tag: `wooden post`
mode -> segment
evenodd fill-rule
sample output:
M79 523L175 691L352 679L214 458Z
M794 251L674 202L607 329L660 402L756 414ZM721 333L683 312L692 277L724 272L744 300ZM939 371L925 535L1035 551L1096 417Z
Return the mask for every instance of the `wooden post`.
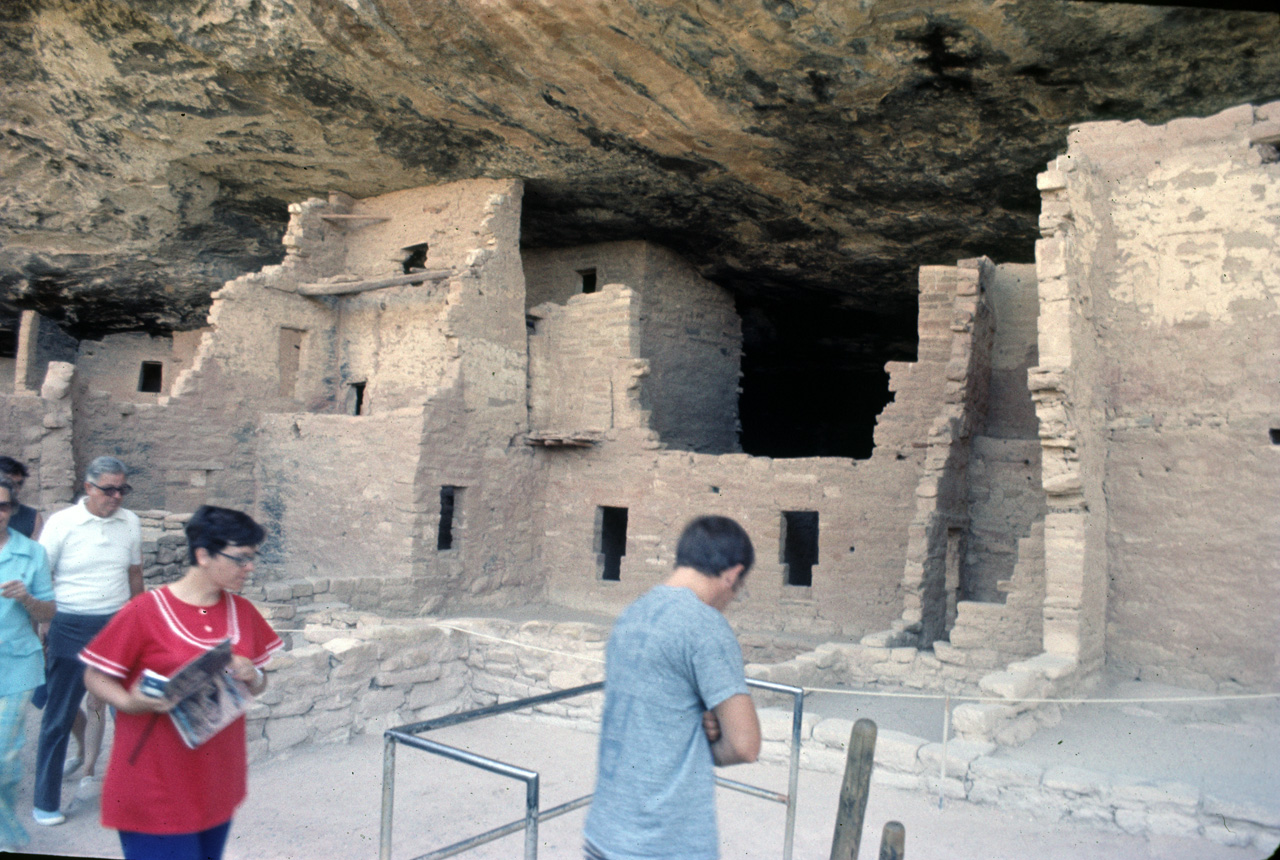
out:
M890 821L885 824L882 833L882 838L880 849L879 860L903 860L905 848L905 828L900 822Z
M877 729L875 723L868 719L859 719L852 728L848 749L845 772L840 795L830 860L856 860L869 792L869 786L874 760L874 751Z
M304 296L325 296L354 294L387 287L430 281L441 281L453 276L453 270L421 270L407 274L360 281L335 281L297 284L291 291Z

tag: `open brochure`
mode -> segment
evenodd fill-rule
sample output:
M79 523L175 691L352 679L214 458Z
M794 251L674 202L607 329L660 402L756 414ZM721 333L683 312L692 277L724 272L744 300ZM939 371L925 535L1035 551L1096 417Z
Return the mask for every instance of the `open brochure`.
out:
M231 640L224 641L187 663L163 684L163 697L176 704L169 714L179 734L187 746L195 749L246 712L253 699L246 685L234 678L226 671L232 659Z

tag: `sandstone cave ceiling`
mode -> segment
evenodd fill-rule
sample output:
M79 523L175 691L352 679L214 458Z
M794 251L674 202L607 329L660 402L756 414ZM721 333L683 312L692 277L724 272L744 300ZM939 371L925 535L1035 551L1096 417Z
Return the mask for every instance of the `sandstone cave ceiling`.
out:
M641 237L672 247L737 295L749 314L797 301L913 334L916 268L984 254L999 262L1031 261L1039 206L1034 177L1063 149L1070 124L1105 119L1164 121L1280 98L1280 17L1274 13L1056 0L943 0L931 5L889 0L138 0L4 0L0 7L3 83L0 87L0 310L38 309L81 337L131 330L160 333L202 325L210 293L226 279L280 260L287 203L337 190L359 197L478 176L525 180L523 243L539 247Z

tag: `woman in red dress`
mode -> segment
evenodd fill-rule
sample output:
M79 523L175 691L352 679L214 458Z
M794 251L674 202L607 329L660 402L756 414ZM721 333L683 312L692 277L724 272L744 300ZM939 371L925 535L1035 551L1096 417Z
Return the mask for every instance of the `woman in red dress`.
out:
M179 581L134 597L79 655L86 664L86 688L117 710L115 737L102 792L102 825L118 830L126 860L220 860L233 814L247 793L247 755L244 714L195 748L188 746L167 714L175 703L145 694L139 689L144 669L169 677L197 657L229 639L233 656L225 671L257 696L268 684L262 667L284 643L248 600L237 595L251 572L265 531L251 518L240 511L202 505L186 524L190 567Z

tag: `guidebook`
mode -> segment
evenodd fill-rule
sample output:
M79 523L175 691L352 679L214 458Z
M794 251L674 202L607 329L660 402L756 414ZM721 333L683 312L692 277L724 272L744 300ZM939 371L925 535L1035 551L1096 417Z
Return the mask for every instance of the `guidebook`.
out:
M194 750L246 712L253 699L246 685L232 677L227 671L232 657L230 639L223 641L186 664L171 677L154 685L155 692L176 704L169 715L184 743ZM154 676L158 682L161 676Z

